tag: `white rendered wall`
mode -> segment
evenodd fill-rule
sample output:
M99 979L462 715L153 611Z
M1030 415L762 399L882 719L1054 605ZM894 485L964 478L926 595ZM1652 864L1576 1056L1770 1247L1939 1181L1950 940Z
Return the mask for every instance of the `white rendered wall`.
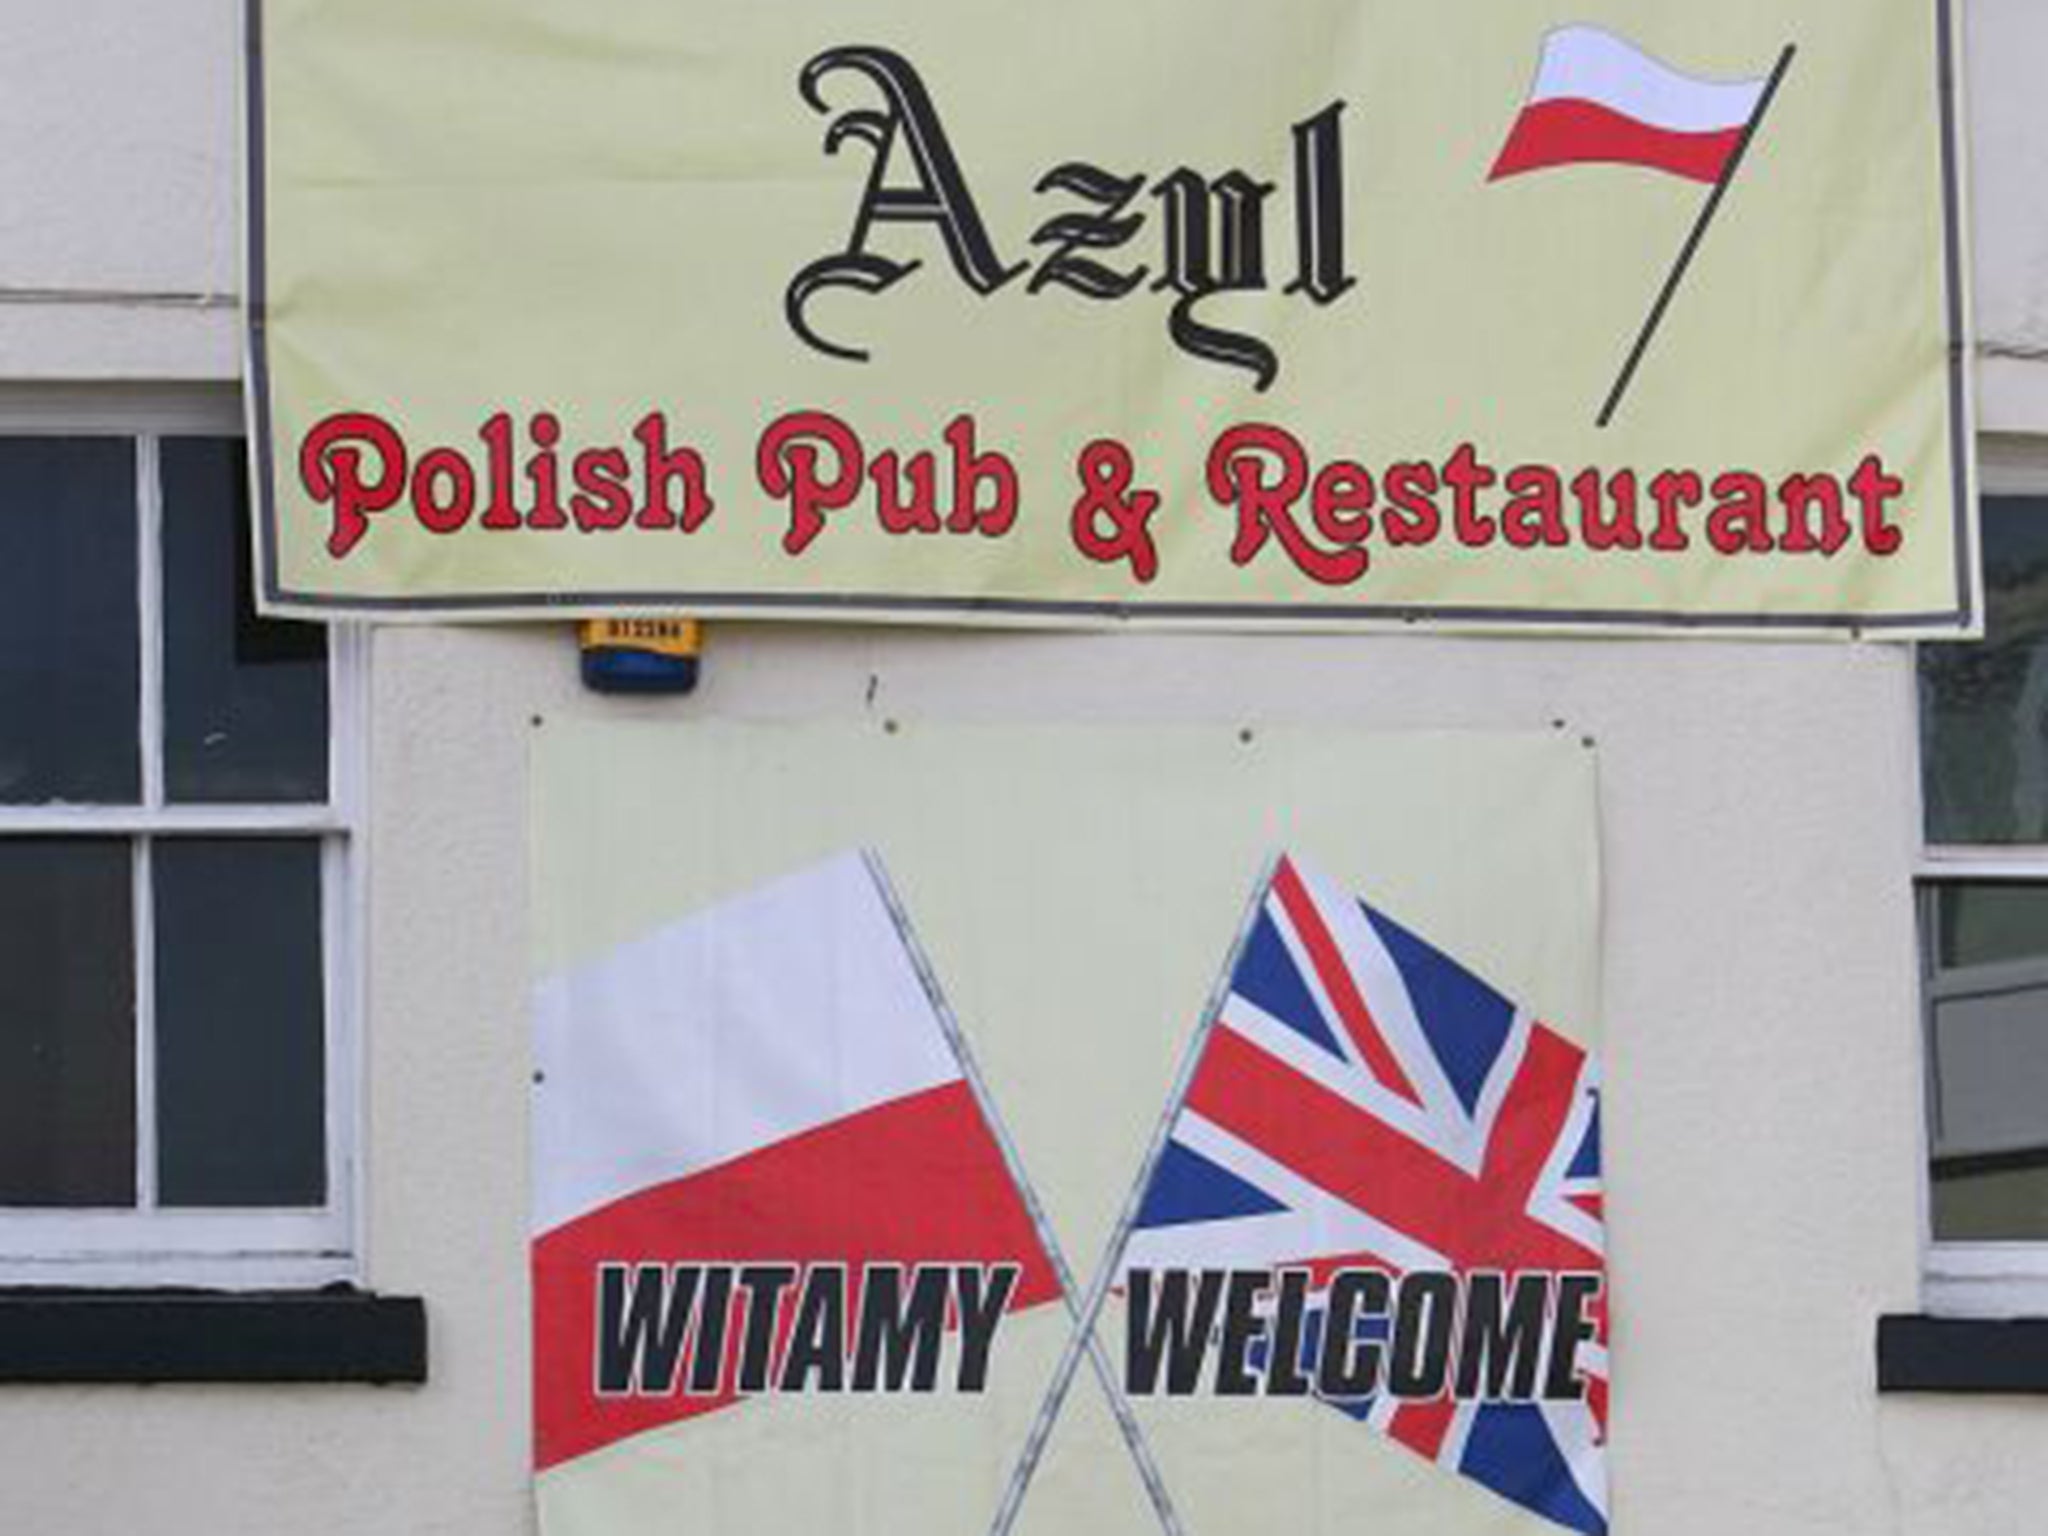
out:
M428 1300L433 1380L424 1389L0 1389L0 1535L337 1536L358 1531L517 1536L526 1530L524 757L532 719L633 712L674 719L890 714L912 719L1269 720L1380 727L1565 728L1596 737L1601 767L1616 1368L1615 1487L1623 1536L2008 1535L2040 1529L2048 1500L2048 1404L1878 1399L1872 1363L1875 1316L1918 1306L1922 1160L1910 877L1916 829L1911 662L1899 648L1683 643L999 636L729 626L713 633L702 695L666 704L608 704L579 693L566 630L385 631L375 643L366 1281ZM234 317L203 298L235 287L236 0L0 0L0 134L40 151L0 159L0 372L13 379L232 378ZM2035 0L1975 0L1971 35L1978 289L1986 425L2047 432L2048 294L2048 9ZM6 295L53 288L83 302Z
M565 631L386 631L376 641L368 1280L428 1298L434 1331L432 1384L416 1390L109 1389L0 1392L0 1525L7 1529L286 1535L378 1528L485 1535L526 1530L524 1272L524 760L532 720L629 713L673 719L887 714L913 719L1226 720L1542 729L1555 720L1597 739L1602 789L1613 1266L1617 1285L1615 1485L1624 1531L1721 1536L1734 1513L1754 1532L2014 1533L2029 1530L2048 1493L2039 1445L2048 1407L1878 1400L1871 1366L1875 1316L1917 1306L1921 1150L1909 871L1914 847L1909 674L1903 652L1880 647L958 635L726 627L713 634L706 688L693 700L623 705L582 695Z
M0 264L0 369L9 378L232 379L238 368L240 4L231 0L0 0Z
M2048 6L2037 0L1966 0L1970 19L1967 46L1976 313L1980 420L1985 431L2048 432L2048 100L2042 94L2042 69L2048 65Z

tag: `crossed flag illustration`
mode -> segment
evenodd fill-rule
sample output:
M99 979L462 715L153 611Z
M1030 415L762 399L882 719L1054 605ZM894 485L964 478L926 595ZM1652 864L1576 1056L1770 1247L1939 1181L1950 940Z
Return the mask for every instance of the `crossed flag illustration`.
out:
M989 1518L990 1536L1011 1532L1078 1378L1096 1382L1166 1536L1188 1530L1133 1404L1144 1396L1264 1396L1273 1412L1340 1412L1379 1440L1423 1457L1566 1530L1605 1532L1606 1327L1596 1065L1588 1054L1398 922L1286 855L1260 876L1102 1257L1084 1286L1069 1262L903 904L876 854L850 852L730 899L540 988L536 1001L534 1289L536 1466L542 1473L633 1436L774 1393L980 1390L1006 1316L1055 1305L1070 1319L1066 1343ZM1112 1296L1121 1299L1130 1336L1115 1359L1100 1326Z

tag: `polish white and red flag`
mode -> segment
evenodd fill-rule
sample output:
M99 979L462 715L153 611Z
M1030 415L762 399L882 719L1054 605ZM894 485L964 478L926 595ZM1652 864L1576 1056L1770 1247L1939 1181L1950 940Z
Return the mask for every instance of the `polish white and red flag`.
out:
M1617 35L1591 25L1571 25L1548 33L1532 88L1490 173L1490 181L1560 165L1592 162L1639 165L1710 185L1725 178L1764 100L1769 77L1728 81L1705 80L1676 70Z
M862 854L845 854L724 901L540 982L535 993L532 1236L536 1472L543 1472L626 1439L697 1416L745 1408L750 1370L765 1384L781 1380L800 1295L833 1310L819 1337L850 1335L864 1275L909 1276L920 1267L1005 1272L1005 1314L1060 1300L1061 1285L1017 1177L877 872ZM743 1292L748 1271L797 1277L779 1293ZM608 1385L601 1353L632 1351L629 1375ZM659 1387L648 1380L658 1359L674 1372ZM948 1330L960 1321L955 1298L945 1303ZM668 1282L688 1277L695 1297Z

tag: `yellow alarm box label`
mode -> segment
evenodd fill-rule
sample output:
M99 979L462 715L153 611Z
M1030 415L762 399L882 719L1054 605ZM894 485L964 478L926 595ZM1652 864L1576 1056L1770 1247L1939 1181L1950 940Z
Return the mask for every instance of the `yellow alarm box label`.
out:
M624 618L584 621L579 630L583 648L624 648L677 657L695 657L701 649L701 627L697 620L665 618Z

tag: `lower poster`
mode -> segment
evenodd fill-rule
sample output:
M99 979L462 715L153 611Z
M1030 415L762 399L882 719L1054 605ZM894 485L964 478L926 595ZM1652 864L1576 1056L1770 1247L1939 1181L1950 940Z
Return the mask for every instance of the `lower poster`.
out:
M550 723L535 736L533 1242L535 1463L542 1536L1176 1533L1605 1531L1608 1368L1596 1048L1598 868L1593 756L1575 737L1201 728L947 727L872 719L832 724Z

